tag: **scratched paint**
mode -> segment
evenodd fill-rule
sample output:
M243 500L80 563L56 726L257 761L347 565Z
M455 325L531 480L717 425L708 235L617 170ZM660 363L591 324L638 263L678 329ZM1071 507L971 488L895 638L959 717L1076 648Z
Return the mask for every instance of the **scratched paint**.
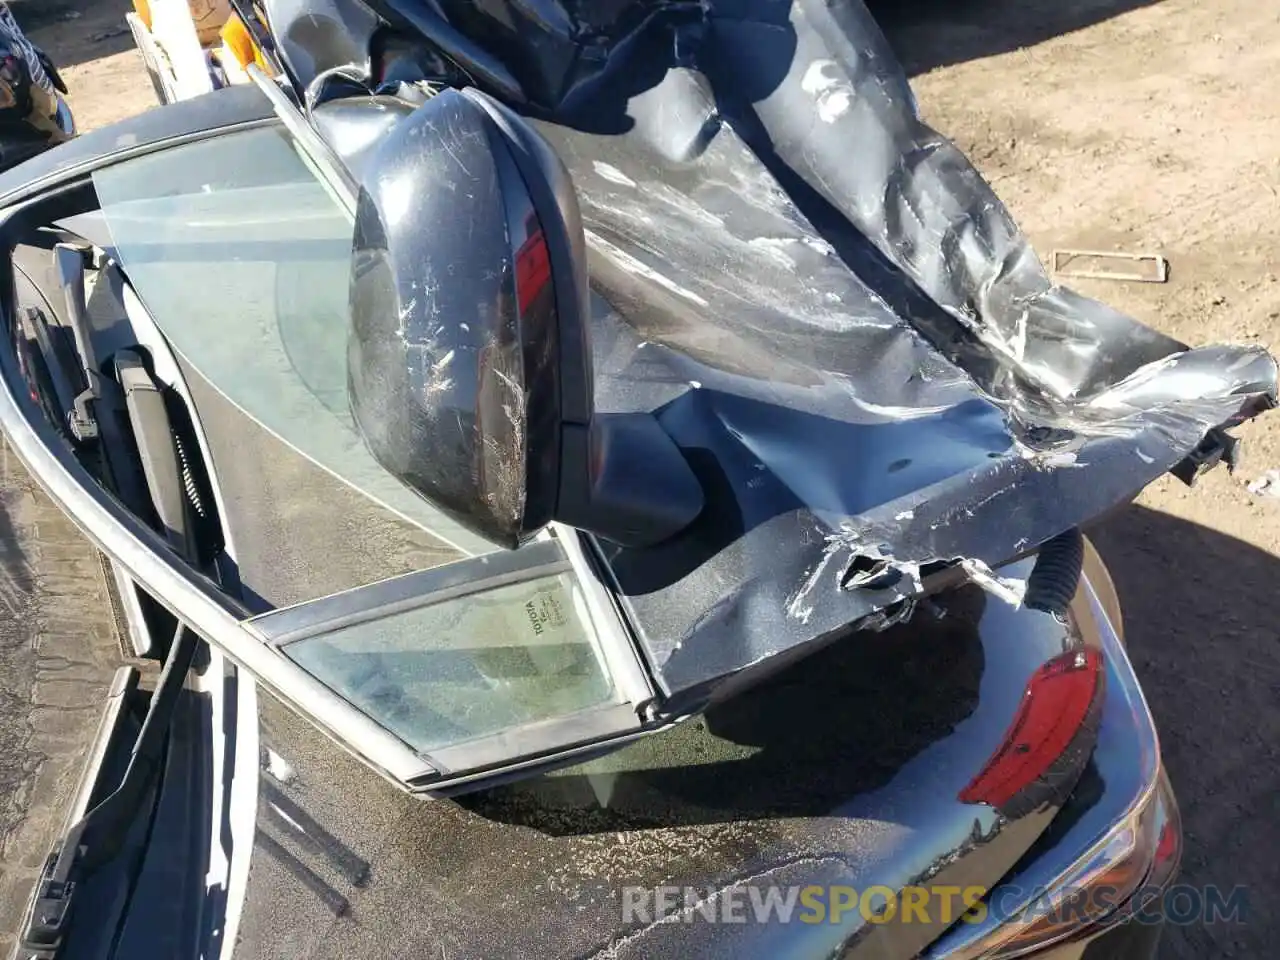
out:
M856 94L855 90L839 64L829 59L820 59L812 62L805 71L801 83L802 89L814 97L819 118L825 123L833 123L850 110Z
M618 185L635 188L637 183L616 167L610 164L599 161L596 161L593 165L596 172L604 179Z

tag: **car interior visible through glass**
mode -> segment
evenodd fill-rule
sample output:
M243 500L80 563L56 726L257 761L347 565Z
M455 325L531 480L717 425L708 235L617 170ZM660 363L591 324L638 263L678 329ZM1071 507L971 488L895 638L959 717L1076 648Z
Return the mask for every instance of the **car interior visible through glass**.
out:
M94 183L116 255L148 312L177 353L231 402L284 442L368 497L471 555L495 548L457 529L424 500L410 492L371 458L355 429L347 399L348 283L353 224L284 130L270 127L218 137L108 167L94 174Z

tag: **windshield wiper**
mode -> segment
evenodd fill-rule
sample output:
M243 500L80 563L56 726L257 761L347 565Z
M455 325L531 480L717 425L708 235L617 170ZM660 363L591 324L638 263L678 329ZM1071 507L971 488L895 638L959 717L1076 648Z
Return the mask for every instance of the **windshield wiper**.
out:
M165 739L199 643L196 633L179 624L135 742L126 771L116 789L72 825L48 857L22 935L23 947L46 960L56 957L71 924L77 888L120 852L129 834L129 827L143 809L162 761Z
M91 336L91 327L87 304L83 248L60 242L54 246L55 265L59 282L64 292L68 320L83 369L84 382L82 390L74 399L72 408L68 411L70 428L77 441L84 441L97 438L100 433L93 404L101 397L98 380L101 374Z

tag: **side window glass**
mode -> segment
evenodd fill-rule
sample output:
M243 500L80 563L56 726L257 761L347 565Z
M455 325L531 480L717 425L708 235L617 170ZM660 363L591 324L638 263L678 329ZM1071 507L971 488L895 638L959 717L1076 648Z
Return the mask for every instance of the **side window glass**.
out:
M347 399L348 294L352 231L348 215L282 128L264 127L177 147L98 170L93 179L117 258L142 304L180 358L252 422L330 476L381 507L458 549L452 556L487 553L495 548L471 535L396 480L375 461L356 430ZM313 483L296 483L299 512L307 507L302 497L315 497ZM389 573L370 564L369 582ZM275 510L284 517L296 505L285 502Z
M635 731L639 723L638 706L651 696L634 651L614 616L584 584L564 541L553 539L532 543L520 549L423 570L263 614L246 621L245 627L313 678L440 769L480 768Z
M494 734L504 729L554 719L620 701L608 674L572 574L561 573L450 599L404 613L336 629L282 645L283 653L415 748L425 752Z
M112 333L153 357L155 382L172 385L191 416L231 536L225 558L236 560L240 597L174 550L159 524L88 469L45 414L14 388L27 380L16 353L0 351L0 408L11 441L47 488L132 581L284 702L382 773L412 789L432 790L553 761L640 733L656 693L591 553L574 531L555 530L515 551L459 548L446 539L431 563L409 564L387 559L404 548L403 528L381 537L351 498L378 505L417 532L440 530L442 517L376 464L354 427L346 398L347 279L351 228L343 211L281 129L261 127L160 150L94 171L97 202L77 180L78 217L109 266L121 299L121 318ZM300 558L314 565L298 580L306 588L285 600L256 597L244 572L250 562L269 569ZM280 464L286 454L307 460L331 484L324 498ZM264 534L234 512L252 500L267 502L274 527ZM346 565L357 582L335 587L315 571ZM216 421L227 446L219 452L206 421ZM254 447L243 443L252 430L268 438Z

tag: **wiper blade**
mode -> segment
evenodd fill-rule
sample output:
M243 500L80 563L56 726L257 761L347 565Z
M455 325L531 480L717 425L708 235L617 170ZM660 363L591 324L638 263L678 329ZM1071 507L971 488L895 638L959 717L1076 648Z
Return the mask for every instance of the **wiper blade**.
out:
M38 308L28 307L19 314L18 322L22 335L38 349L49 385L54 395L51 399L56 402L61 420L73 409L77 393L76 387L68 376L44 314Z
M160 766L166 736L199 643L197 635L184 625L179 625L137 737L125 772L117 788L72 825L49 855L22 934L23 947L44 960L56 957L70 926L78 887L120 852L132 823L143 806Z
M199 555L194 526L190 521L191 508L188 494L182 482L183 468L175 442L175 433L160 386L149 373L138 354L130 350L120 350L114 357L116 377L123 391L126 410L132 429L137 454L142 466L154 510L167 539L180 554L194 562Z

